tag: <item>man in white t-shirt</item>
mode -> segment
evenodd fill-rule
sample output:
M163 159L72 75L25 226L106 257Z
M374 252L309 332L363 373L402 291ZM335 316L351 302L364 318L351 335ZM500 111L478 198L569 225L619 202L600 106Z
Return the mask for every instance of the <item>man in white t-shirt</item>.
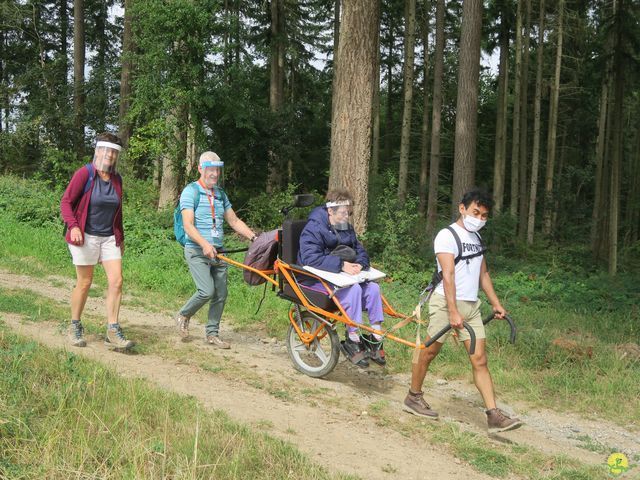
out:
M497 408L492 380L487 364L485 332L481 317L478 290L482 288L494 311L496 318L503 318L507 313L496 296L484 257L484 247L478 231L485 225L493 202L491 196L483 190L474 189L464 194L459 206L460 216L457 221L439 232L434 241L434 247L438 268L442 275L442 280L436 288L429 302L429 313L428 340L448 324L453 328L427 348L421 350L417 363L413 364L410 390L404 402L404 409L410 413L427 418L438 418L437 414L423 398L422 386L430 363L438 354L449 335L454 332L469 351L470 337L462 322L467 322L474 330L476 337L475 353L469 356L472 365L474 382L485 403L489 434L519 428L523 424L518 418L511 418L504 412Z

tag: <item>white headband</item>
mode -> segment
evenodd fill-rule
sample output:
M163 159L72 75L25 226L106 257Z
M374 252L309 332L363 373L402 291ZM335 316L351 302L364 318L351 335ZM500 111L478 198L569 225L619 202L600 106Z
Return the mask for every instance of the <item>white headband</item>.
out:
M342 206L348 206L350 205L350 201L346 200L343 201L327 202L326 205L327 208L330 208Z
M96 148L103 147L109 148L114 150L121 151L122 147L120 145L113 143L105 141L98 141L95 146Z

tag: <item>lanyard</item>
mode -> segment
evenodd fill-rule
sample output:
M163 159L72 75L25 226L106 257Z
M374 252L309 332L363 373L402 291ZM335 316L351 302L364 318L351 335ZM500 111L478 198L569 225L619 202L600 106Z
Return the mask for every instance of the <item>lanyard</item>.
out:
M214 228L216 224L215 207L214 197L211 195L210 191L204 184L200 178L198 182L203 188L207 194L207 197L210 204L212 216L212 219Z

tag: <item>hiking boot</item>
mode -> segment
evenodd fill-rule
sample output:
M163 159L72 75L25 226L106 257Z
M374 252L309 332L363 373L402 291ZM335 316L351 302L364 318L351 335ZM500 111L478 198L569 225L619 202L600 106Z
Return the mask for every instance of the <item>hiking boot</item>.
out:
M364 346L368 353L368 358L376 363L381 366L385 366L386 364L385 352L383 348L383 340L377 340L374 335L370 334L362 334L361 337L361 342L363 346Z
M224 349L229 349L231 348L230 344L222 340L219 336L215 335L208 335L206 338L207 343L217 348Z
M189 324L190 318L182 315L178 313L175 319L176 325L180 335L185 340L189 335Z
M116 325L108 327L107 332L104 343L108 347L117 350L126 350L134 346L134 342L126 339L122 330L118 324L114 324Z
M83 337L84 328L80 322L72 322L68 329L68 336L72 346L81 347L86 347L86 342Z
M355 342L348 338L341 342L341 347L343 352L348 359L357 366L361 368L365 368L369 367L369 363L367 359L367 352L365 348L361 342Z
M415 415L432 419L438 419L438 413L431 409L430 405L424 400L423 392L413 393L410 389L404 401L403 410L407 412Z
M523 424L518 418L510 418L505 412L498 408L493 408L485 412L487 416L488 428L488 433L497 433L517 429Z

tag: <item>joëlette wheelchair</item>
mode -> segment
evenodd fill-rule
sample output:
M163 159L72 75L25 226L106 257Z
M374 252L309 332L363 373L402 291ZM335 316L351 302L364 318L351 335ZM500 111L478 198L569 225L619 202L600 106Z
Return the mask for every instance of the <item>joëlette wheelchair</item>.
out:
M286 337L287 350L294 367L299 371L311 377L325 377L337 366L340 354L340 340L336 328L339 323L383 336L385 340L389 340L400 343L412 348L421 349L426 348L447 332L451 327L445 327L426 342L412 342L393 334L400 328L414 321L421 323L416 314L408 315L397 312L381 293L384 315L400 320L391 327L383 331L376 330L367 325L355 323L347 314L335 295L336 287L297 264L300 236L308 220L293 220L285 218L293 208L310 206L314 201L313 195L296 195L292 204L281 211L285 217L281 228L278 232L277 256L272 269L260 270L228 258L225 254L246 251L246 249L224 251L219 254L218 258L233 266L258 274L273 286L277 296L292 303L288 313L289 325ZM309 289L301 285L298 280L302 276L312 278L321 284L327 293ZM468 332L471 339L469 353L473 354L475 350L476 337L472 327L465 322L464 327ZM507 318L511 328L511 343L515 342L516 330L512 318ZM494 319L492 315L482 320L485 324Z

